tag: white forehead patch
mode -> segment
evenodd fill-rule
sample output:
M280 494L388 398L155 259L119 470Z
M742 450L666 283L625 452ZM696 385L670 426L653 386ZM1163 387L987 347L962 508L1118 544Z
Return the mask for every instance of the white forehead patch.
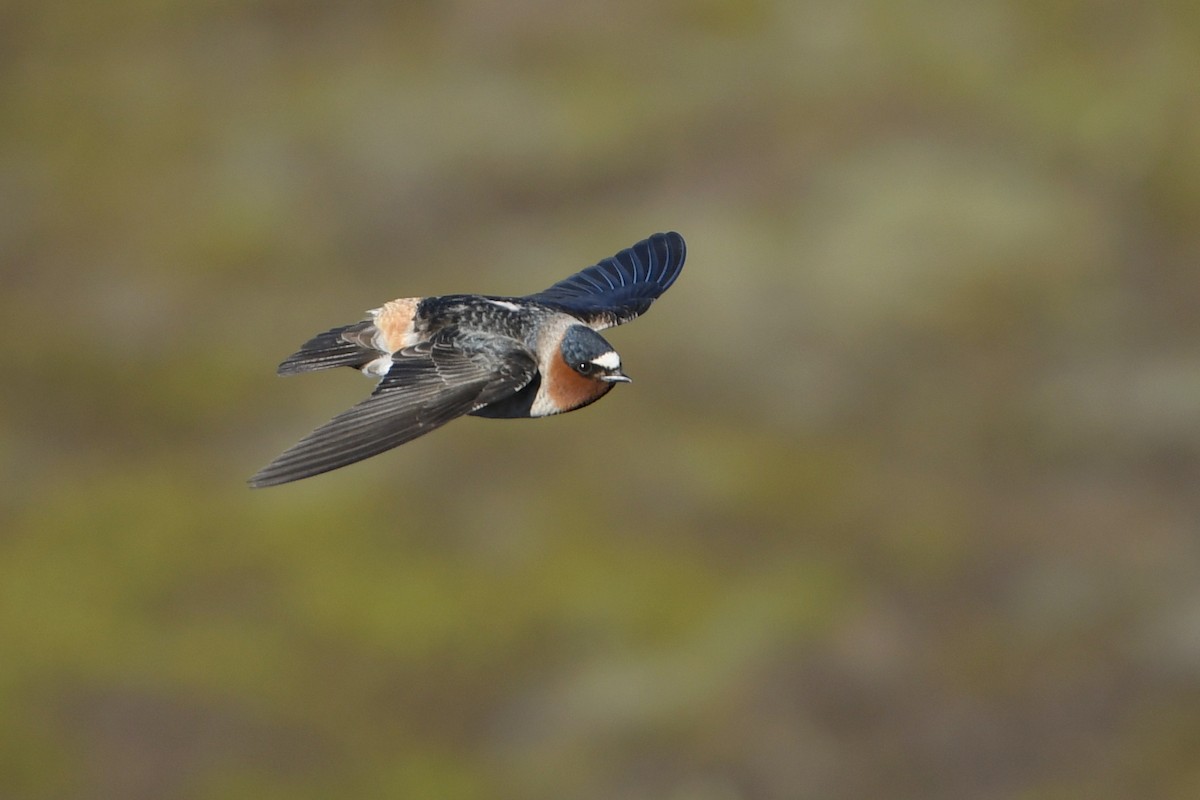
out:
M590 362L604 369L612 370L617 369L621 366L620 356L614 351L607 351Z

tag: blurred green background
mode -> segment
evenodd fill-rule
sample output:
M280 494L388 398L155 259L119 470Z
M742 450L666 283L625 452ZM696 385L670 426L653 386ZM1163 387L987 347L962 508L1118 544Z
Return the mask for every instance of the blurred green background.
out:
M702 2L104 3L15 1L0 6L0 408L0 798L862 798L1191 798L1200 796L1200 314L1200 5L1102 2ZM254 493L243 481L296 438L366 394L372 384L350 370L279 380L274 365L309 336L399 295L533 292L655 231L679 229L691 252L680 282L639 322L610 334L635 382L581 413L537 422L466 419L382 457L312 480Z

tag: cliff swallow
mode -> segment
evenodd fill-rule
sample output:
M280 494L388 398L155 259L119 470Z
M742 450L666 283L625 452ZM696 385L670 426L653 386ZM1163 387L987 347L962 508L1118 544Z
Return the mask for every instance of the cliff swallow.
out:
M627 381L618 352L597 332L635 319L676 281L685 260L685 242L677 232L658 233L538 293L517 297L462 294L393 300L370 312L365 320L319 333L279 365L277 374L284 375L348 366L380 379L370 397L330 420L280 455L248 481L253 488L276 485L324 473L394 448L464 415L500 418L538 417L569 412L595 402L618 383Z

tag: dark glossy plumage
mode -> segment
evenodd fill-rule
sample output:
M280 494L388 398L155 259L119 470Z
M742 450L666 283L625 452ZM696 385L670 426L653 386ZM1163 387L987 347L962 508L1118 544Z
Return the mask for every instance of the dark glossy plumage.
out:
M272 486L327 472L401 445L460 416L523 417L558 414L586 406L606 394L616 382L628 382L615 351L596 331L631 320L642 313L676 280L684 262L685 246L678 233L657 234L558 283L543 292L523 297L468 295L396 299L371 312L369 319L319 333L278 366L282 376L349 365L382 378L371 396L313 431L250 479L251 487Z
M376 387L371 396L313 431L255 475L251 482L256 487L269 486L319 474L394 448L491 402L508 397L527 385L538 369L534 356L512 339L481 334L466 334L455 328L445 328L433 340L408 349Z
M542 292L526 296L525 300L554 307L578 317L598 330L628 322L645 312L654 301L674 283L681 271L686 255L686 245L681 235L674 232L656 234L557 283Z

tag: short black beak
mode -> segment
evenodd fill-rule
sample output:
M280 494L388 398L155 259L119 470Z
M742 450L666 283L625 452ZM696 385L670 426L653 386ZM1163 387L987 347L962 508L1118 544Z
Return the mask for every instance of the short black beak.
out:
M631 383L632 379L620 371L618 371L601 376L602 381L610 383L619 383L617 382Z

